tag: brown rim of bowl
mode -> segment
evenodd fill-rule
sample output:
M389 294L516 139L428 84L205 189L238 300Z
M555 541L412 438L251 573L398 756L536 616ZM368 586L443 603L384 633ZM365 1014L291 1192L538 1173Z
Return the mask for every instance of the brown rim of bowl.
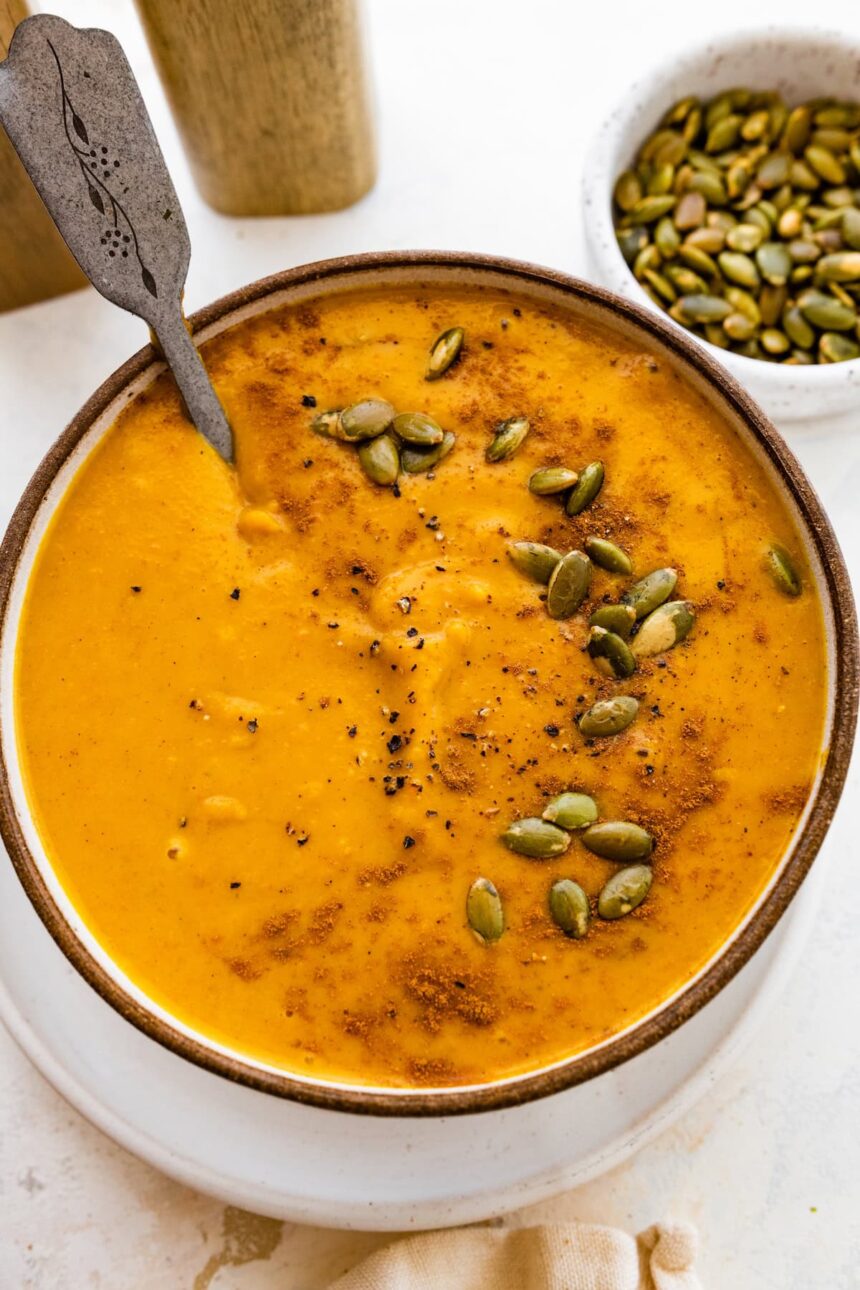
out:
M285 288L372 270L445 268L493 272L517 285L530 282L558 289L581 301L594 302L643 331L714 385L755 436L797 505L820 562L833 613L836 668L831 739L815 795L791 855L765 899L736 936L690 986L646 1018L600 1048L575 1055L559 1065L501 1083L428 1091L381 1090L302 1081L287 1074L259 1070L237 1056L219 1053L155 1016L124 991L79 941L50 894L19 826L2 749L0 745L0 832L23 887L50 935L81 975L122 1017L165 1047L206 1070L256 1090L322 1108L355 1113L408 1117L474 1113L520 1105L587 1081L636 1056L677 1029L727 985L774 928L812 864L836 809L848 769L858 705L858 643L856 615L849 577L832 527L815 493L787 445L750 397L702 348L649 311L607 291L553 270L504 258L464 253L423 251L371 253L331 259L287 270L250 284L210 304L189 319L196 333L228 314ZM0 550L0 631L5 623L14 576L30 527L56 474L91 425L128 383L158 358L148 345L112 374L83 406L39 465L14 512Z

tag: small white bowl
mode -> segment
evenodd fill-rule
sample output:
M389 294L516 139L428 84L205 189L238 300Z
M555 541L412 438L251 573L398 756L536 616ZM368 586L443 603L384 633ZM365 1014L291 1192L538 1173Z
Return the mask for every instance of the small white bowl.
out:
M625 92L624 97L600 129L587 160L582 190L584 225L591 271L597 282L657 312L672 325L681 328L650 300L624 261L615 236L612 212L612 192L617 175L629 165L638 147L673 103L691 92L706 100L723 90L741 85L756 90L778 90L790 105L820 95L860 99L860 45L847 36L817 28L793 29L775 25L700 42L653 70ZM714 358L725 366L777 423L837 417L860 409L860 359L833 365L785 366L724 351L694 337Z

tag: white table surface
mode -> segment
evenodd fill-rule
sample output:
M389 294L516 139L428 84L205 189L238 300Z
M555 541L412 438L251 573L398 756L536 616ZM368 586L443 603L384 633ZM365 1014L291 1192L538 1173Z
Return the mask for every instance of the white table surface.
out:
M754 26L774 16L773 6L751 0L723 0L715 7L687 3L582 5L572 0L433 0L370 0L370 47L378 94L381 168L378 186L361 204L341 214L290 220L229 220L210 212L195 191L130 0L57 0L43 6L81 25L108 27L121 39L141 84L189 223L194 249L186 299L190 310L243 283L291 264L358 250L427 247L496 252L577 272L585 265L577 196L582 162L592 129L643 62L701 34L717 9L722 28ZM669 1214L694 1220L702 1234L701 1269L709 1290L850 1290L860 1277L860 1030L857 1006L860 953L855 845L860 817L860 783L855 769L822 859L827 871L818 929L787 992L730 1076L676 1126L608 1176L508 1221L579 1218L638 1229ZM317 1290L385 1238L293 1227L242 1215L164 1178L108 1141L58 1098L0 1028L0 1290ZM59 430L97 384L146 339L143 326L88 291L0 318L0 522L5 523L21 488ZM792 443L832 515L852 571L860 575L860 408L857 429L795 433ZM818 20L860 38L857 0L829 0L825 14L797 0L781 0L780 15L786 21Z

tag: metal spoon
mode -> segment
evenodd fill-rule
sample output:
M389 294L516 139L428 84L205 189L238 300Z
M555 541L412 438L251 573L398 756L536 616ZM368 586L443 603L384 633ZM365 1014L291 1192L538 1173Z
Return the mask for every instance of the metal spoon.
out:
M133 73L117 40L105 30L78 29L54 15L35 15L19 24L0 69L0 120L62 235L85 274L104 297L147 321L155 334L197 428L227 461L233 460L233 438L226 416L185 324L181 301L190 257L190 243L184 218Z

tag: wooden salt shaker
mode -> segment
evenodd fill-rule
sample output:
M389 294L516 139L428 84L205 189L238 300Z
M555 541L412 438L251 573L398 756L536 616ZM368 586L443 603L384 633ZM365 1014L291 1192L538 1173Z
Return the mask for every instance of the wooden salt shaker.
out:
M136 0L139 12L198 186L205 200L218 211L234 216L302 214L336 210L353 203L372 186L377 171L358 0L181 0Z
M86 279L75 262L0 125L0 311L7 311L80 288L86 284ZM14 29L29 14L24 0L0 0L0 60L5 59Z

